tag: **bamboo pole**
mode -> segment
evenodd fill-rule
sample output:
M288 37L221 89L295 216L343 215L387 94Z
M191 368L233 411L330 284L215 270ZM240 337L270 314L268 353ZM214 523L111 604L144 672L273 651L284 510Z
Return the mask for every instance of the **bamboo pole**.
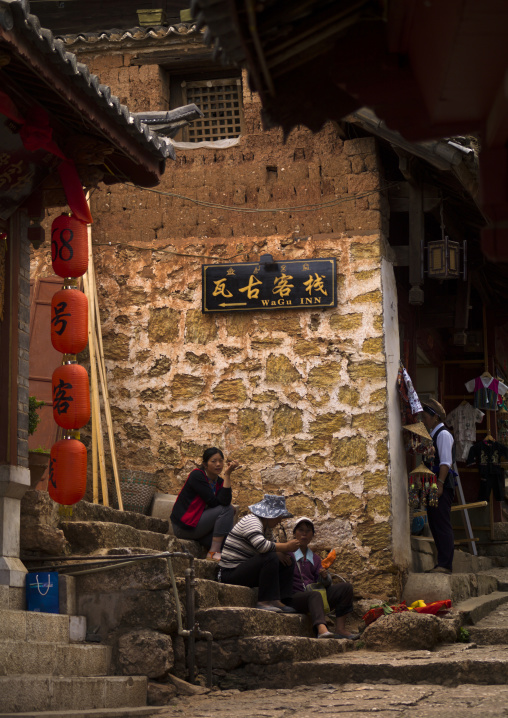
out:
M99 503L98 476L97 447L97 424L94 386L95 364L93 358L93 326L91 316L91 304L87 273L83 277L83 288L88 300L88 342L90 361L90 378L92 421L92 470L93 492L93 503Z
M92 289L90 278L90 273L93 273L93 261L91 235L91 225L88 225L88 253L89 261L85 287L87 289L87 293L89 304L89 345L91 372L93 418L96 422L97 430L96 434L98 453L98 461L99 465L103 504L109 507L109 500L104 450L101 418L100 409L100 401L97 374L94 323L95 314L94 303L95 299Z
M106 421L114 478L119 510L123 510L123 502L121 492L116 454L115 440L106 374L106 369L103 352L103 347L97 289L96 284L94 267L91 263L90 290L94 297L95 321L93 330L94 344L97 350L96 358L101 384Z

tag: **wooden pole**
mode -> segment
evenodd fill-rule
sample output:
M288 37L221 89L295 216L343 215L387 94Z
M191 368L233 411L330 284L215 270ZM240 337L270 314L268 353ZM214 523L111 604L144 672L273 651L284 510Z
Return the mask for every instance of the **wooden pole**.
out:
M91 274L93 277L93 261L91 235L91 226L88 224L88 255L89 259L88 270L85 283L85 287L89 303L89 345L91 374L93 419L96 423L97 429L96 433L103 504L109 507L109 501L105 460L103 441L102 426L100 411L100 403L99 390L97 376L94 321L95 315L94 301L95 297L92 291L91 281Z
M94 337L94 345L97 351L96 357L101 384L108 435L114 478L119 510L123 510L123 503L118 471L114 433L106 375L106 368L104 360L102 336L100 321L100 314L98 304L98 297L93 264L91 265L90 290L94 297L95 317L95 323L93 331Z

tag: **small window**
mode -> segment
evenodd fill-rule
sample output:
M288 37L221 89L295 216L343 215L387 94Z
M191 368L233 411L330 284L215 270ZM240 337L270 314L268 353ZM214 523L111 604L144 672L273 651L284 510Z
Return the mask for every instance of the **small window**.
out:
M203 113L203 117L194 121L184 129L182 140L190 142L210 141L236 138L241 134L242 126L242 89L241 80L237 78L191 81L183 80L181 84L183 104L196 104Z

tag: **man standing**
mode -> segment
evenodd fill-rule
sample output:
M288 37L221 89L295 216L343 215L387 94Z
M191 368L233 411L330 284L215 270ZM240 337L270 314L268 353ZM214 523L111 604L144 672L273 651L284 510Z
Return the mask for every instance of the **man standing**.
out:
M443 423L446 415L445 411L441 404L434 399L430 399L423 403L423 422L433 440L435 452L435 457L431 468L437 476L437 487L438 503L437 507L428 506L427 513L429 525L437 550L437 565L428 572L451 574L454 551L454 539L451 521L451 507L455 489L454 473L452 469L453 463L453 451L454 439Z

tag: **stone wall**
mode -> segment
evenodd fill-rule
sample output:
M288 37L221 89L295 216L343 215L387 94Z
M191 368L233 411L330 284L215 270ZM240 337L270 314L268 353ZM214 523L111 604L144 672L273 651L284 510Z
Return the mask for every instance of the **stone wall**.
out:
M233 477L234 500L243 510L266 492L284 494L291 512L312 516L318 524L317 544L321 550L338 548L337 570L353 579L359 594L397 594L399 568L393 562L387 414L386 362L383 329L383 293L381 270L386 222L379 157L373 138L341 139L331 124L315 135L297 128L284 143L278 130L261 131L258 98L244 90L246 135L230 149L178 149L176 163L169 162L157 193L125 186L100 187L92 194L93 240L108 380L120 471L135 469L156 473L159 491L176 493L206 446L218 445L243 464ZM337 257L338 308L208 315L201 314L201 263L256 261L263 252L280 259ZM86 60L134 111L164 107L163 73L155 66L128 69L128 55ZM39 274L51 271L48 252L39 251L34 267ZM319 205L304 211L294 211L303 205Z

